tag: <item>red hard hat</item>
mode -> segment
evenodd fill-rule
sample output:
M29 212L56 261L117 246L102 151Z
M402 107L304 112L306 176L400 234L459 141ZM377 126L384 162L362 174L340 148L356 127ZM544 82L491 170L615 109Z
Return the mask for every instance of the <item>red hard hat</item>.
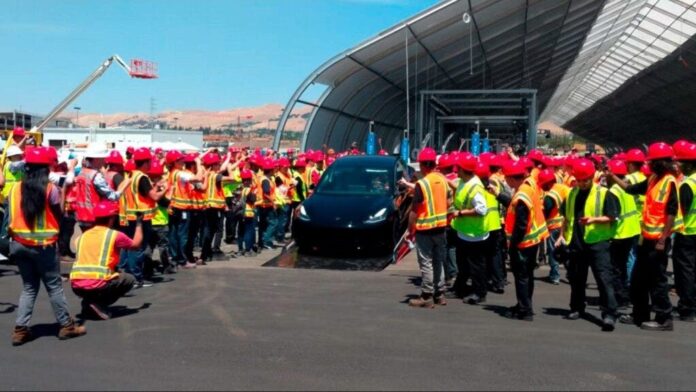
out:
M496 155L494 155L494 156L490 158L488 164L492 167L503 167L504 165L504 160L498 156Z
M696 160L696 144L691 144L685 147L679 149L681 150L675 154L678 161L689 161Z
M198 156L198 154L196 153L187 153L189 154L185 154L183 158L185 163L195 163L196 159Z
M145 147L140 147L133 152L133 157L134 161L144 161L152 159L152 155L149 149Z
M520 176L526 174L527 168L521 160L511 161L507 162L503 169L503 174L506 176Z
M124 159L120 152L116 150L112 150L109 154L105 159L105 163L110 164L116 164L123 165L124 163Z
M570 155L568 155L568 156L564 158L564 165L569 167L571 168L573 167L575 162L578 158L574 156Z
M50 155L45 147L34 147L28 146L25 151L25 161L27 164L42 165L49 165L54 162L51 159Z
M676 155L688 148L691 144L689 141L682 139L675 142L672 146L673 150L675 154Z
M668 159L674 159L674 152L672 148L669 144L662 142L658 142L650 145L648 149L647 160L649 161L653 160Z
M119 214L119 206L117 202L109 201L100 201L95 206L93 211L95 218L105 218L115 216Z
M534 164L530 158L526 157L522 157L518 160L524 165L525 168L530 169L534 168Z
M154 149L154 154L160 154L163 150L162 148L158 147Z
M13 134L14 136L23 137L26 135L26 132L24 128L20 127L15 127L13 130Z
M645 165L642 165L640 170L645 176L649 176L653 173L652 172L648 164L643 164Z
M538 177L538 181L540 185L542 185L550 183L557 181L556 180L555 174L553 170L548 168L540 171Z
M453 165L453 162L450 156L450 155L445 153L439 156L437 163L438 168L442 169L450 167Z
M476 157L470 154L465 155L463 153L459 158L456 163L459 168L467 172L474 173L477 165L477 161Z
M129 154L133 154L135 150L133 146L128 146L126 150L127 153Z
M495 156L495 154L490 152L484 152L479 155L479 161L488 164L490 164L490 162Z
M172 150L168 151L165 158L167 164L172 164L181 159L183 159L183 155L180 151L176 150Z
M299 168L300 167L306 167L307 163L305 158L303 157L301 158L299 158L295 161L294 166L295 167Z
M161 164L159 160L153 159L151 165L150 169L148 173L149 175L156 176L160 176L164 174L164 168L162 164Z
M136 168L135 163L133 159L129 159L125 164L124 166L124 170L127 172L131 172L135 170Z
M46 153L48 156L51 163L54 163L58 161L58 155L57 150L53 147L45 147L46 151Z
M324 153L321 151L315 151L314 154L314 158L316 162L319 162L324 160Z
M626 159L626 153L622 152L615 154L613 158L619 160L625 161Z
M425 147L418 155L418 161L419 163L424 162L436 162L437 158L437 155L434 149L429 147Z
M241 171L240 176L242 180L251 179L252 179L253 175L252 171L248 170L249 169L245 169Z
M544 155L541 151L536 149L531 149L527 155L527 158L534 161L543 163L544 161Z
M607 162L607 165L611 173L618 176L619 175L626 175L628 172L626 163L624 161L617 159L612 159Z
M218 154L212 153L208 153L203 156L203 164L206 166L212 166L216 164L220 163L220 158Z
M627 152L624 159L628 163L641 163L645 162L646 158L645 155L642 150L635 148L637 149L632 149L628 151Z
M383 156L387 156L389 155L386 150L382 149L380 149L378 153L378 155Z
M595 166L592 161L585 158L580 158L574 163L573 168L573 176L578 180L586 180L594 177L595 173Z
M327 166L329 166L335 162L336 160L337 159L332 156L330 157L328 157L326 162Z
M490 177L491 174L489 166L487 163L480 161L476 163L474 174L478 177L482 179L486 179Z
M289 159L285 157L281 157L278 161L278 166L282 168L288 168L290 167L290 163Z
M550 167L556 167L558 166L558 162L556 158L554 157L549 156L545 156L542 161L545 166Z

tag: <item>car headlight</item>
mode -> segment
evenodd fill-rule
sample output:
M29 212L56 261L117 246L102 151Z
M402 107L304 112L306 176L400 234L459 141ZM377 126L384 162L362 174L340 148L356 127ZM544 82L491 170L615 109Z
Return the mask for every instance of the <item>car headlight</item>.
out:
M305 221L309 221L310 219L309 215L308 215L304 206L302 204L299 209L298 218L301 220Z
M364 223L377 223L381 222L385 220L387 216L386 211L387 213L387 209L386 207L381 209L374 214L369 216L367 220L364 221Z

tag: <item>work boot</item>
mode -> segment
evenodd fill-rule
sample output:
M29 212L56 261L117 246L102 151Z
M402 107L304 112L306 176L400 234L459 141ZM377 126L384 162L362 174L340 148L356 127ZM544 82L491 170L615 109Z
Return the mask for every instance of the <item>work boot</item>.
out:
M630 315L624 314L619 317L619 322L623 324L636 325L640 325L640 324L636 322L632 315Z
M107 320L111 318L111 314L110 313L106 308L101 306L101 305L94 303L89 303L89 305L88 305L91 310L99 319L103 320Z
M441 294L434 297L434 301L435 305L444 306L448 305L444 294Z
M640 326L641 329L651 331L673 331L673 323L672 319L667 319L661 323L657 321L649 321L643 322Z
M614 316L606 315L603 317L602 324L602 331L608 332L612 332L615 328L616 320Z
M694 313L688 312L690 313L682 313L679 315L679 319L682 321L687 322L694 322L696 318Z
M434 308L434 303L432 295L421 295L421 296L409 300L409 306L413 307L426 308Z
M86 334L86 327L76 324L72 318L68 324L61 326L58 336L60 340L65 340L81 336Z
M188 269L195 269L196 267L196 263L187 262L187 263L183 265L183 268Z
M577 320L581 318L583 312L575 311L571 311L565 318L568 320Z
M467 303L471 305L476 305L485 302L486 298L484 297L480 297L479 295L475 294L471 294L463 299L463 302Z
M15 326L13 331L12 338L12 346L19 346L24 344L34 339L28 326Z

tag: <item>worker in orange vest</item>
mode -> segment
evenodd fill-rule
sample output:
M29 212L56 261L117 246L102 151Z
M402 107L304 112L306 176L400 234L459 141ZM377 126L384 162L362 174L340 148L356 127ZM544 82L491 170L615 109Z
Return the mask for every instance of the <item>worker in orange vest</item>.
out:
M641 236L636 260L632 274L630 291L633 308L632 315L624 315L619 319L622 323L639 325L643 330L660 331L673 331L672 306L669 296L669 288L667 272L668 256L671 246L671 234L681 229L683 222L680 210L676 179L671 171L674 153L670 145L660 142L649 146L647 157L652 174L648 179L631 185L612 174L613 181L630 194L637 195L642 194L646 195L643 211ZM655 314L655 319L651 322L651 307Z
M126 235L121 232L111 229L116 223L119 211L118 203L103 201L96 205L94 210L95 220L95 225L80 235L77 240L77 257L70 274L71 287L76 295L82 298L82 316L107 320L112 316L107 308L132 289L136 281L134 276L124 272L120 273L116 272L121 250L136 250L141 247L143 240L143 233L142 224L143 214L137 213L134 236L132 240Z
M536 259L539 249L539 245L549 236L543 212L540 190L533 187L527 179L529 173L527 165L521 159L507 164L504 169L506 183L515 191L507 211L505 222L505 229L508 240L508 248L510 259L510 266L514 275L517 300L517 304L507 310L506 316L510 318L528 321L533 321L532 299L534 287L534 270L536 266Z
M568 194L571 189L561 183L558 183L554 171L550 169L544 169L539 174L539 184L544 192L544 213L546 220L547 228L549 232L549 237L546 241L548 261L550 269L548 279L551 284L558 285L560 282L559 264L554 255L555 243L561 235L561 230L563 222L563 217L559 211Z
M61 326L59 333L59 339L68 339L86 334L86 327L77 325L70 315L63 290L59 264L56 253L56 246L59 230L59 219L61 215L61 190L48 180L49 170L52 155L47 147L27 147L25 154L25 177L13 186L8 196L8 234L12 240L9 246L9 259L18 266L23 285L22 293L19 299L15 325L12 336L12 346L22 345L33 339L29 326L37 294L42 281L46 288L56 319Z
M170 204L169 209L169 242L171 262L178 267L193 268L197 267L195 263L188 263L186 257L186 250L188 241L190 217L193 206L190 197L190 188L204 180L204 173L201 166L195 173L186 170L184 160L185 156L180 151L172 150L167 152L165 160L169 168L168 184ZM175 272L174 267L169 272Z
M282 157L278 160L278 170L275 177L277 198L276 207L278 219L275 236L277 243L285 243L285 234L289 231L289 227L291 214L291 205L295 191L295 182L292 174L290 170L290 162L288 158Z
M409 305L414 307L433 308L435 304L446 305L446 301L444 295L445 287L443 263L445 259L446 245L445 231L449 206L452 201L452 195L445 177L435 170L436 166L437 154L432 148L426 147L419 153L418 160L423 177L416 183L413 202L413 209L409 215L409 237L415 240L419 265L422 277L421 290L421 295L409 301Z
M275 182L272 177L275 166L274 161L270 158L266 157L257 162L262 170L263 175L258 179L258 183L256 189L256 203L258 218L258 248L260 252L263 249L273 249L274 245L273 241L274 239L277 220L275 209Z
M242 181L241 201L243 205L242 210L242 217L240 229L240 234L238 238L239 253L243 256L255 256L256 252L254 251L256 230L256 211L255 207L256 201L256 194L252 188L252 183L254 175L252 171L247 169L243 169L240 174Z
M203 264L212 260L213 254L213 238L217 230L220 230L220 222L226 209L225 198L222 185L224 181L230 181L234 179L227 175L225 170L229 160L229 154L221 164L221 159L219 155L216 151L209 151L202 157L202 162L206 169L205 191L206 203L206 207L203 218L203 230L201 258Z
M192 174L202 172L202 182L191 182L187 188L188 193L187 198L190 202L188 213L189 215L188 232L184 254L188 265L194 264L201 265L205 264L201 258L194 256L194 248L197 244L196 241L200 241L202 234L204 215L204 211L206 207L206 195L207 187L205 171L201 158L198 153L190 153L185 155L184 160L185 168L187 172ZM203 245L199 242L198 246Z
M132 274L136 278L135 289L151 286L151 283L146 283L143 268L146 256L146 252L152 229L152 221L156 207L156 203L164 194L166 190L166 185L163 181L153 185L147 173L151 169L152 155L148 148L143 147L136 149L133 153L133 158L136 168L132 173L129 185L124 192L119 204L119 218L125 234L130 237L134 237L139 213L143 215L142 221L143 239L140 248L126 251L119 267Z

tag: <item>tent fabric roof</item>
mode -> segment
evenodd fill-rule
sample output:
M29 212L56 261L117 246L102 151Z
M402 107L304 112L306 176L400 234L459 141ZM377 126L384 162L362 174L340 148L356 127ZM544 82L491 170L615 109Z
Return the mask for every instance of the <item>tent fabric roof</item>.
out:
M370 119L374 121L374 130L388 148L398 143L402 130L407 127L406 115L407 83L410 102L410 125L415 124L415 92L425 89L500 89L533 88L538 90L538 108L543 110L580 49L586 36L604 5L604 1L590 0L448 0L443 1L365 42L334 57L311 74L292 97L278 125L275 147L279 146L286 119L297 103L313 106L304 134L303 148L319 148L324 144L336 148L344 148L352 142L364 140ZM324 93L315 101L301 99L309 85L326 85ZM466 12L470 18L469 24L464 22L463 16ZM406 63L409 71L408 84L406 78ZM408 46L408 64L405 58Z
M279 147L287 119L296 105L308 105L313 107L303 134L302 148L320 148L324 145L340 149L365 139L370 121L374 121L374 129L386 149L398 147L402 129L414 129L417 91L437 89L536 89L541 121L549 120L585 137L590 141L621 145L620 124L612 120L622 118L631 123L646 137L657 128L686 129L696 121L673 97L685 98L690 92L674 82L691 84L679 67L680 59L663 61L681 50L691 57L689 38L696 35L696 1L685 0L445 0L329 60L310 75L291 98L278 125L274 146ZM325 91L317 98L302 98L310 86L323 86ZM641 107L647 111L637 112L634 107L617 104L621 102ZM662 100L648 99L649 95L663 94ZM677 73L665 76L654 70ZM607 102L613 102L612 111L607 111ZM639 106L635 97L643 97Z

